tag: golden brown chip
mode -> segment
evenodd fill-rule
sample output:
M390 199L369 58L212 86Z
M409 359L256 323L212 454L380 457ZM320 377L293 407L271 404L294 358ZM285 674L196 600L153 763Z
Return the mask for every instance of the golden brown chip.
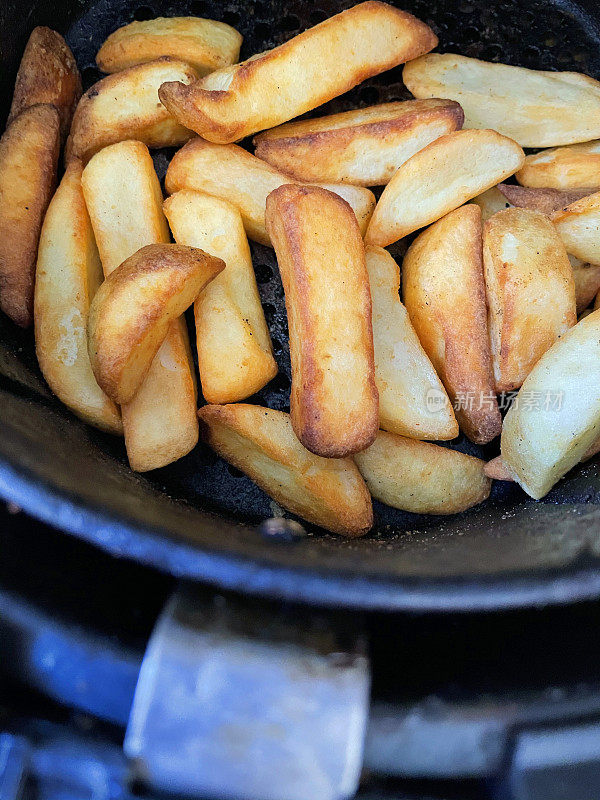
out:
M364 449L373 441L379 426L378 395L375 382L370 290L363 242L352 210L339 196L322 188L284 185L268 195L266 216L267 228L277 256L285 294L289 328L292 381L290 405L292 424L299 439L311 452L330 457L341 457Z
M105 41L96 56L97 65L104 72L112 73L166 56L179 59L191 65L201 75L234 63L238 60L242 37L235 29L225 23L197 17L158 17L153 19L133 22L117 29Z
M600 265L600 191L581 199L561 210L554 213L552 219L568 252L585 262Z
M418 439L446 440L458 436L458 426L447 394L431 362L422 347L399 296L400 272L397 264L387 250L369 245L366 249L366 261L372 300L372 317L375 363L375 378L379 395L380 427L385 430Z
M596 140L579 144L549 149L527 156L523 166L516 174L517 179L522 185L530 187L551 188L563 191L582 189L587 189L589 194L600 189L600 140Z
M76 109L67 146L67 158L78 157L85 161L105 146L130 139L141 141L149 147L162 147L182 145L193 134L176 121L158 99L158 88L165 79L174 78L188 83L196 79L196 71L184 62L165 57L151 62L141 64L108 76L93 85L82 97Z
M460 427L472 441L485 445L501 433L501 418L496 398L487 323L486 294L482 261L482 225L480 208L473 203L452 212L421 233L408 250L402 268L404 302L421 343L441 378L453 402Z
M69 165L46 213L40 238L36 272L34 309L36 352L41 371L52 390L64 404L85 421L108 432L123 434L119 408L100 390L92 371L88 354L87 322L90 303L102 280L102 267L81 188L82 164L74 159Z
M245 399L258 391L277 374L277 365L273 357L270 338L258 291L249 248L240 213L236 208L224 200L194 191L180 191L166 200L163 207L175 239L179 243L197 247L223 260L228 266L201 294L195 305L198 363L203 394L208 403L230 403Z
M452 101L432 99L387 103L319 118L292 122L267 131L255 137L256 155L297 180L318 183L327 181L334 183L344 182L364 186L386 185L401 165L426 145L443 135L461 128L464 117L460 105Z
M246 404L207 405L199 410L202 437L219 455L245 473L280 505L308 521L343 536L356 537L364 535L373 526L371 497L352 459L325 458L315 455L302 446L293 431L289 415L283 412Z
M55 185L60 142L60 117L54 106L41 104L27 108L13 120L0 140L0 308L20 326L27 327L32 324L36 256L42 222Z
M565 250L551 222L542 214L522 208L510 208L493 216L484 226L483 252L492 358L497 391L511 391L519 387L540 358L576 321L575 304L575 291L572 269Z
M380 431L374 443L363 452L355 454L354 459L373 497L390 506L415 513L445 515L461 512L485 500L489 495L491 483L484 473L484 462L477 458L441 446Z
M94 156L83 171L82 186L105 274L109 274L138 249L148 244L168 243L170 239L167 222L162 211L162 194L149 151L144 144L133 140L108 146ZM196 410L196 388L186 325L181 317L173 323L144 380L133 399L122 407L123 424L128 457L132 470L144 471L164 466L187 454L198 441L198 426Z
M91 304L88 323L89 355L96 380L109 397L120 404L131 402L146 375L173 322L192 304L206 285L225 268L224 262L207 254L199 249L176 244L152 244L141 248L110 273L100 287Z
M524 156L521 146L492 130L463 130L442 136L418 152L400 167L381 195L369 224L365 238L366 243L386 246L435 221L515 172L522 164Z
M293 179L236 145L220 145L207 142L197 137L188 142L172 159L165 178L165 187L168 194L184 189L190 189L206 193L228 201L240 211L247 234L252 239L266 245L271 245L265 224L265 210L267 195L280 186L293 182ZM323 184L324 188L336 193L349 203L355 213L361 232L365 232L375 204L375 198L372 192L365 188L346 184Z
M411 15L377 0L368 0L338 14L311 28L276 48L256 55L241 63L218 70L188 87L179 82L167 82L160 89L160 99L180 122L206 139L218 143L232 143L256 132L285 122L342 94L366 79L431 50L437 43L437 38L428 26Z
M61 138L65 139L69 130L74 110L81 95L81 81L76 62L70 49L61 35L47 27L35 27L31 33L24 52L16 79L13 98L8 120L8 126L24 109L37 104L49 104L55 106L60 116Z
M576 308L578 316L587 308L597 295L600 290L600 265L595 265L584 262L569 254L569 258L572 268L575 286L576 302Z

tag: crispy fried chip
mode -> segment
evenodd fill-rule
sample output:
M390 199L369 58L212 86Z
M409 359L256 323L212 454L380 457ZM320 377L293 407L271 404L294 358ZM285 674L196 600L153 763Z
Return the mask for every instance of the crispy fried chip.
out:
M12 103L7 124L8 126L24 109L37 104L49 104L55 106L60 116L61 138L65 139L69 130L74 110L81 95L81 81L76 62L70 49L61 35L47 27L35 27L32 32L26 46L17 75Z
M415 513L445 515L461 512L485 500L489 495L491 483L484 473L484 462L477 458L437 445L412 439L381 431L372 445L362 452L355 455L354 459L373 497L390 506Z
M267 131L255 137L256 155L283 172L301 181L312 182L348 183L367 187L387 184L400 166L423 147L443 135L462 128L463 112L459 105L451 101L433 99L387 103L319 118L292 122Z
M119 404L127 403L132 400L143 381L173 322L192 304L206 285L226 267L224 262L207 254L199 249L176 244L152 244L141 248L108 275L93 299L89 313L88 329L90 361L97 381L109 397Z
M257 132L285 122L349 90L364 80L427 52L437 45L437 39L429 27L408 13L376 0L368 0L330 18L272 50L257 54L242 63L216 71L189 87L179 82L167 82L160 89L160 99L179 121L206 139L218 143L230 143Z
M259 296L248 243L239 211L227 201L194 191L180 191L165 200L164 209L176 242L202 248L207 252L222 259L228 268L205 288L195 304L198 362L203 395L208 403L229 403L243 400L258 391L277 374L277 366L273 357L270 337Z
M203 439L222 457L249 476L257 485L283 507L312 523L344 536L352 537L363 536L373 525L371 497L352 459L323 458L308 451L298 440L293 431L289 415L283 412L246 404L207 405L198 411Z
M238 59L242 36L232 27L222 22L196 17L158 17L153 19L133 22L117 29L105 41L96 56L97 66L104 72L112 73L165 56L176 58L190 64L202 76L214 70L236 63Z
M435 221L515 172L522 164L524 157L522 149L513 141L491 130L465 130L448 134L439 138L417 153L401 166L384 190L372 216L365 238L366 243L386 246Z
M552 188L563 191L582 189L587 189L589 194L600 189L600 140L596 140L579 144L545 150L526 157L523 167L516 174L517 180L524 186L540 188Z
M501 418L496 398L487 325L486 294L482 261L482 230L481 211L477 205L469 204L452 212L421 233L408 250L402 268L404 302L421 343L441 378L453 402L460 427L472 441L485 445L501 432Z
M488 318L496 391L510 391L519 388L540 357L576 322L575 303L575 290L572 269L565 250L551 222L542 214L522 208L510 208L497 214L484 224L483 252L488 308Z
M375 379L379 394L380 427L388 431L418 439L448 440L458 436L458 426L449 400L442 383L421 345L399 296L400 275L398 266L387 250L369 245L366 249L366 262L371 290L373 335L375 360Z
M0 141L0 308L20 326L27 327L33 322L33 303L36 257L42 222L55 185L60 142L60 117L54 106L41 104L26 108L9 126Z
M268 195L266 216L267 227L276 252L285 293L290 335L290 352L292 365L291 418L296 435L311 452L330 457L342 457L365 448L373 441L379 426L378 395L375 382L370 290L363 244L356 220L349 205L335 194L319 187L284 185Z
M217 145L195 137L175 155L168 168L165 180L166 191L170 194L183 189L192 189L222 198L237 207L240 212L248 237L262 244L271 245L265 224L265 208L267 196L275 189L294 180L236 145ZM350 204L355 213L361 232L365 232L375 205L375 196L366 188L342 184L325 184L325 188L339 195Z
M85 161L105 146L130 139L141 141L149 147L162 147L182 145L193 134L176 121L158 99L158 86L169 77L191 83L196 77L196 71L184 62L165 57L151 62L138 65L106 77L92 86L82 97L76 109L67 146L67 157L78 157Z
M484 61L454 54L429 54L407 64L403 71L403 81L416 98L432 97L453 99L461 104L465 114L465 128L491 128L515 140L523 147L546 147L583 142L600 137L600 83L584 75L567 72L546 72Z
M106 147L92 158L82 174L82 185L105 274L109 274L127 258L144 245L169 242L169 230L162 209L162 194L149 151L143 143L128 141ZM134 399L122 406L123 425L128 456L132 470L144 471L161 467L186 455L198 441L198 425L196 411L196 388L185 321L181 317L173 323Z
M102 267L81 188L82 164L74 159L69 165L46 213L40 238L36 272L34 308L36 351L41 371L54 394L78 416L90 424L112 433L123 434L119 408L100 390L92 371L88 353L87 322L90 303L102 280Z
M561 210L554 213L552 219L568 252L585 262L600 265L600 191L581 199Z

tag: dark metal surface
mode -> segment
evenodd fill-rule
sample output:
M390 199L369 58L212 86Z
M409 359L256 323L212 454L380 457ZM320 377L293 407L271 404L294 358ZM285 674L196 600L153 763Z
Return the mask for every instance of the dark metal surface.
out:
M295 598L311 602L383 608L456 609L564 602L600 595L600 471L598 462L577 469L541 503L529 502L517 488L498 484L490 501L469 513L442 520L394 511L376 503L376 526L367 540L347 542L317 531L298 541L274 541L257 532L256 524L275 514L269 498L201 445L177 464L143 477L128 471L122 443L84 426L63 409L46 388L36 366L31 332L22 333L3 317L0 321L0 495L15 501L34 515L119 555L139 560L172 573L244 591ZM245 37L242 57L279 43L300 30L349 5L349 0L294 0L231 0L222 3L205 0L126 0L32 2L24 14L21 2L6 0L0 6L0 107L7 110L16 68L28 33L35 24L50 24L68 35L88 87L99 75L93 63L97 47L112 30L134 18L191 13L219 18L238 27ZM600 15L594 0L576 4L561 1L407 0L399 4L431 23L440 37L440 49L546 69L577 69L600 78ZM272 250L254 244L253 257L263 301L281 371L278 377L254 401L285 410L289 392L289 357L282 291ZM371 80L318 111L334 111L407 96L399 68ZM162 176L171 153L159 152L154 159ZM460 438L453 446L479 455L483 451ZM490 446L484 455L496 454Z

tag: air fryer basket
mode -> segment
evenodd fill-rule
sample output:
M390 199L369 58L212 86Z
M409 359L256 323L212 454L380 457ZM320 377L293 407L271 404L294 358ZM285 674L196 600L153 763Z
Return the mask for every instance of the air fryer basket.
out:
M129 472L122 442L87 427L63 408L46 387L36 364L32 332L21 332L2 315L0 319L0 493L33 514L113 552L159 566L174 573L248 591L283 595L318 602L390 608L460 608L493 607L545 601L559 602L600 594L600 471L595 461L578 468L540 503L530 502L516 486L496 483L489 502L457 517L438 518L402 513L375 503L376 525L366 540L346 541L315 530L296 542L272 541L256 524L275 513L268 497L201 443L189 456L164 469L142 476ZM101 76L95 65L95 51L110 32L133 19L192 14L222 20L238 28L244 37L242 58L276 45L300 31L353 4L350 0L103 0L40 0L24 5L18 0L3 0L0 9L0 107L5 119L21 53L32 27L44 23L65 34L81 69L85 89ZM600 79L600 9L593 0L577 3L559 0L400 0L399 4L431 25L440 38L440 50L535 68L583 71ZM283 294L273 250L252 243L252 256L280 370L278 377L249 401L287 410L290 384L289 352ZM320 114L410 97L401 81L401 67L372 79L318 110ZM462 437L450 446L487 458L497 453L497 444L482 449ZM157 151L154 163L162 179L172 151Z

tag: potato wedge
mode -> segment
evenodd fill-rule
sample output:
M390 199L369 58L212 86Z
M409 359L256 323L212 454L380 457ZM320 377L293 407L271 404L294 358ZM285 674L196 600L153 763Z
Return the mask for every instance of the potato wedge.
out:
M231 143L257 132L280 124L308 111L349 90L366 79L431 50L437 43L437 38L428 26L411 15L377 0L368 0L330 18L272 50L257 54L242 63L218 70L189 87L179 82L166 82L159 91L161 101L182 124L194 130L205 139L218 143Z
M598 294L600 290L600 265L595 265L584 262L569 254L569 259L572 268L575 286L576 304L576 310L578 315L582 313L590 304Z
M400 167L384 190L374 211L365 238L366 243L386 246L435 221L515 172L523 162L524 152L515 142L491 130L466 130L451 133L439 138L418 152Z
M94 297L89 311L88 332L90 362L98 384L116 403L123 404L132 400L145 377L173 322L192 304L205 286L225 268L224 262L207 254L199 249L176 244L151 244L140 249L109 274Z
M499 455L485 464L484 471L487 477L496 480L500 480L508 482L515 482L514 472L507 465ZM600 452L600 437L591 444L578 463L584 463Z
M589 194L588 190L578 190L562 191L544 188L531 188L517 185L505 184L499 184L497 188L512 206L524 208L540 212L547 216L551 216L554 212L559 210Z
M539 499L548 493L554 484L582 459L599 437L600 427L600 309L585 317L555 343L542 357L526 379L514 404L505 416L501 440L501 453L503 461L523 489L533 498Z
M516 174L517 180L524 186L536 188L551 188L563 191L587 189L589 194L600 189L600 139L579 144L549 149L527 156L523 166Z
M168 195L186 188L216 196L234 205L240 212L248 237L267 246L271 245L265 224L265 208L267 196L279 186L293 182L292 178L282 173L237 145L216 145L195 137L174 155L166 174L165 187ZM339 195L350 204L355 213L361 232L365 232L375 205L375 196L366 188L342 184L324 185L325 188Z
M471 202L479 206L482 213L482 219L484 222L499 211L511 207L511 204L508 200L499 190L496 186L473 198Z
M600 191L581 199L552 215L552 219L568 252L585 262L600 265Z
M311 523L347 537L363 536L373 525L371 497L352 459L326 459L309 452L298 440L293 430L289 415L283 412L247 404L226 405L208 405L198 411L201 423L202 438L223 458L249 476L258 486L283 507Z
M78 160L72 160L48 208L41 231L36 271L34 312L36 352L41 371L54 394L74 413L87 422L110 433L122 434L122 424L119 408L100 390L92 371L88 354L87 323L90 303L102 281L102 267L81 188L82 165Z
M362 450L374 440L379 426L378 394L375 382L370 290L364 248L356 220L349 205L337 195L319 187L284 185L272 192L267 199L266 219L268 231L277 256L285 294L289 328L292 381L290 405L292 425L300 441L312 452L329 457L341 457Z
M414 513L444 515L459 513L483 501L489 496L491 481L484 475L484 462L477 458L441 446L380 431L374 443L363 452L355 454L354 459L373 497L390 506Z
M449 400L442 383L421 345L399 296L400 273L398 266L390 254L382 248L367 246L366 261L372 300L372 317L375 363L375 380L379 395L380 427L388 431L418 439L448 440L458 436L458 426Z
M0 140L0 307L18 326L27 327L33 322L33 303L36 257L42 222L55 185L60 143L60 122L57 110L52 105L40 104L25 109L9 126Z
M196 17L158 17L153 19L133 22L117 29L104 42L96 56L96 63L103 72L112 73L166 56L182 60L193 67L200 76L237 62L243 37L232 27L222 22Z
M513 475L511 471L505 464L501 456L498 456L485 463L484 469L484 473L489 479L513 482L514 480Z
M462 128L463 116L462 108L452 101L433 99L388 103L314 119L295 121L261 133L254 140L256 156L296 179L307 182L348 183L367 187L387 184L401 165L426 145L443 135Z
M126 259L146 244L169 243L170 237L166 219L162 211L162 194L149 151L142 142L128 141L108 146L94 156L83 171L82 186L105 274L108 275ZM137 471L144 471L164 466L187 454L198 441L198 425L196 411L196 388L185 321L180 317L171 327L135 397L121 408L127 452L131 468Z
M60 119L61 139L64 140L68 134L73 114L82 92L80 75L73 54L61 35L47 27L40 26L33 29L26 46L17 75L12 102L7 123L8 126L25 109L38 104L51 104L57 109Z
M404 302L418 336L451 398L461 430L475 443L486 444L500 434L502 422L495 393L487 320L486 294L482 260L482 221L480 208L474 204L468 204L452 212L421 233L408 250L402 266Z
M133 139L143 142L149 147L164 147L181 145L189 139L192 133L180 125L159 101L157 92L160 85L165 79L174 78L188 83L196 79L196 71L184 62L165 57L149 63L139 65L108 76L95 84L83 95L76 109L67 146L67 158L76 157L86 161L105 146L122 141Z
M214 404L237 402L257 392L277 374L277 365L273 357L270 337L258 291L247 239L239 211L228 202L212 196L192 191L180 191L166 200L163 207L175 239L179 243L197 247L223 260L228 268L213 280L195 301L195 313L199 372L204 398Z
M519 388L539 359L576 321L574 280L571 265L554 227L542 213L520 208L510 208L497 214L484 224L483 255L488 307L488 320L495 381L497 392L510 391Z
M539 71L489 62L453 54L429 54L407 64L403 71L403 82L416 98L447 98L460 102L465 114L464 128L491 128L516 141L523 147L548 147L588 141L600 137L600 83L577 73Z

